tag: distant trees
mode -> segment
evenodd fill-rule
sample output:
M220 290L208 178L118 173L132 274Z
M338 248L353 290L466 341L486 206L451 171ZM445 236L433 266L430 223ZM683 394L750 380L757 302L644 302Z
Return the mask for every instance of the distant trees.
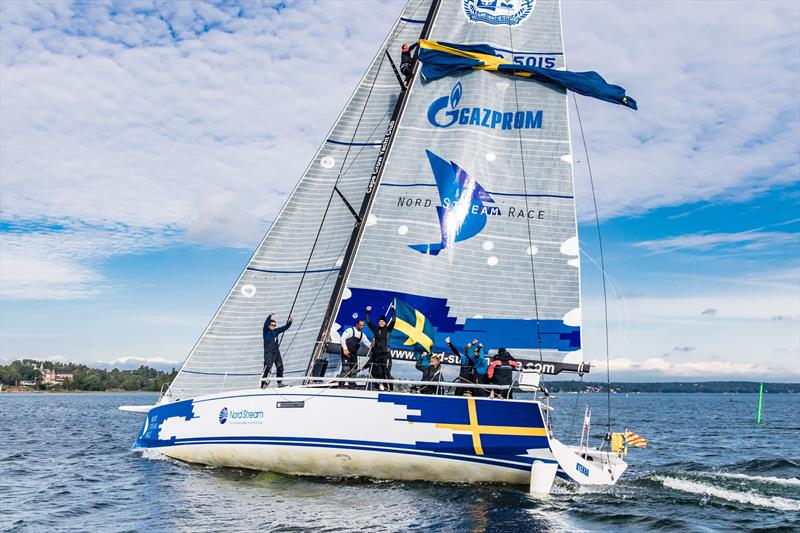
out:
M38 381L40 376L39 372L28 363L24 364L20 361L15 361L8 365L0 365L0 383L7 385L15 385L19 381Z
M63 384L48 386L49 390L105 391L111 389L121 389L129 391L159 391L163 383L170 383L177 373L174 368L169 372L163 372L147 366L142 366L134 370L122 370L116 369L110 370L91 368L82 364L48 362L41 362L46 369L53 369L58 373L73 373L73 380L64 380ZM38 369L40 361L24 360L24 362L19 360L6 365L0 365L0 382L4 385L15 385L22 381L40 381L40 375Z
M759 382L735 381L713 381L709 382L659 382L637 383L611 382L611 391L621 393L757 393L759 389ZM552 392L603 392L607 391L607 384L600 382L555 381L551 382L545 382L545 386ZM765 392L778 393L800 393L800 383L765 383Z

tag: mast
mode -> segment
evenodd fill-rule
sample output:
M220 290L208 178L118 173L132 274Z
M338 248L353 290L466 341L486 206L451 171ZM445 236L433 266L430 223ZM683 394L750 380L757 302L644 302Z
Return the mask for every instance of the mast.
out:
M375 198L389 152L393 143L399 122L402 117L408 98L416 78L419 62L414 66L414 73L410 79L406 88L402 89L400 96L396 104L388 126L360 208L356 222L334 288L333 293L324 316L316 345L305 375L310 374L314 364L325 352L326 344L339 302L341 298L353 264L354 257L366 226L366 220ZM433 0L429 9L424 26L420 34L420 39L428 39L440 5L441 0Z

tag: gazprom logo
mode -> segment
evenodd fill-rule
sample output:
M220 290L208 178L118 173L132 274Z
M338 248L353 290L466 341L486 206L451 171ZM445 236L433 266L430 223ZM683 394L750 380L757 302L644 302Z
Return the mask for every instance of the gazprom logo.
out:
M219 413L219 423L221 424L225 424L228 418L228 411L227 407L224 407Z
M525 21L532 12L534 8L536 0L463 0L463 8L465 15L471 23L483 23L491 25L505 25L512 26L517 25Z
M463 95L463 87L460 81L453 86L449 96L443 96L433 101L429 107L427 113L428 121L434 126L440 128L447 128L455 126L475 126L493 129L512 130L542 128L543 110L504 111L480 107L458 107Z

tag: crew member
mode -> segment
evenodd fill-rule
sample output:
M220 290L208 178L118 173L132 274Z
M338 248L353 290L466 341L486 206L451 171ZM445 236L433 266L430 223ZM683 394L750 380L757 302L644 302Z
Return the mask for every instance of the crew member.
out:
M418 48L418 43L416 42L410 46L406 43L402 43L401 53L400 72L404 76L406 87L413 74L413 69L414 57L412 57L412 52Z
M459 375L454 382L460 383L473 384L477 383L475 375L476 361L483 358L481 354L483 350L483 345L476 339L466 345L462 353L460 352L451 341L449 336L445 340L452 352L460 358L460 370ZM477 394L478 390L474 390L464 387L457 387L454 394L458 396Z
M279 335L289 329L292 323L293 317L289 316L287 322L284 326L277 327L277 321L272 318L277 314L274 311L269 314L264 323L263 330L264 356L264 370L262 376L262 388L266 387L266 378L269 374L274 363L276 370L276 378L282 378L284 369L279 348ZM279 386L282 386L282 382L279 382Z
M346 329L341 336L340 340L342 355L342 364L341 377L350 377L358 371L358 351L362 343L369 349L372 345L369 339L364 335L363 330L365 324L364 320L359 319L354 326ZM356 388L356 382L348 382L348 388Z
M511 354L507 352L505 348L499 348L497 353L494 357L492 362L488 368L487 375L493 384L505 386L511 386L513 382L513 369L520 369L521 364L513 358ZM512 398L512 390L509 388L506 395L507 398Z
M473 349L473 364L475 365L474 372L474 379L476 384L481 385L488 385L490 381L487 375L489 363L484 347L480 344L477 348ZM475 389L474 395L479 396L488 396L489 392L484 388L479 387Z
M391 357L389 346L391 333L394 328L395 320L394 315L388 323L385 316L379 317L377 327L370 319L371 306L366 306L366 322L368 326L373 333L373 343L371 353L365 367L370 366L370 374L373 379L391 379L389 368ZM387 389L382 382L378 387L379 391Z
M420 388L420 393L425 394L438 394L440 391L440 387L439 383L443 382L442 369L440 363L441 361L439 356L435 354L429 355L429 364L425 381L434 382L437 384L432 384L426 385Z
M423 381L428 381L430 373L430 362L432 354L429 352L421 353L415 352L414 356L416 360L415 368L422 373L420 380Z

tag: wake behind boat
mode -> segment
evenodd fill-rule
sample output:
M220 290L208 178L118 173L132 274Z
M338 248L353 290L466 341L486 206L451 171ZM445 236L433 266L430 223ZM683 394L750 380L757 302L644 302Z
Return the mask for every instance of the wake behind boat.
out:
M234 286L157 405L120 408L148 414L135 446L190 462L301 474L467 482L529 483L535 492L548 492L555 476L581 484L614 484L625 470L623 436L605 439L599 448L590 447L587 415L580 444L568 447L555 438L541 376L563 372L588 373L581 349L580 268L566 94L567 90L636 109L635 101L596 74L565 71L558 0L410 0L328 136ZM388 345L349 359L342 352L342 335L364 317L369 306L393 318ZM272 365L262 327L269 308L297 319L277 337L286 377L265 377ZM430 371L438 357L443 367L460 368L457 382L439 380L452 370ZM533 399L511 399L513 389L533 393ZM482 373L485 354L492 356L487 375ZM421 368L423 379L395 379L412 375ZM510 360L521 363L513 381ZM363 364L371 377L357 373Z

